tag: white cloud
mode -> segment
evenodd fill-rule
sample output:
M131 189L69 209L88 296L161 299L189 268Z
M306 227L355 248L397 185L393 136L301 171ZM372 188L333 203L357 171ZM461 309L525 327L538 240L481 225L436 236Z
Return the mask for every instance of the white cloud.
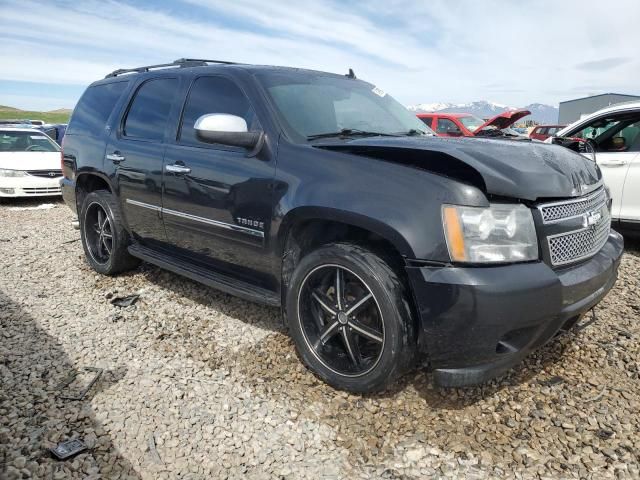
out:
M5 0L0 7L0 16L3 20L0 79L73 84L86 84L117 68L170 61L180 57L222 58L251 63L276 64L343 72L352 66L359 77L374 82L405 103L440 101L463 102L485 98L517 106L536 101L553 103L573 97L612 90L639 94L636 80L640 73L640 64L634 48L640 43L640 31L636 25L640 12L640 1L622 0L614 7L600 0L555 2L451 1L377 0L361 5L328 0L288 1L237 0L233 1L187 0L165 12L158 6L141 7L115 0L45 4L28 0ZM611 62L623 58L629 61Z

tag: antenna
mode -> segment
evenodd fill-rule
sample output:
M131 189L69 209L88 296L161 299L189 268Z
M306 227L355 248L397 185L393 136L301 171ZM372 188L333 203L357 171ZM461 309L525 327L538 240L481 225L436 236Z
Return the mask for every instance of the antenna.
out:
M344 75L347 77L351 79L355 79L357 78L352 68L349 68L348 74Z

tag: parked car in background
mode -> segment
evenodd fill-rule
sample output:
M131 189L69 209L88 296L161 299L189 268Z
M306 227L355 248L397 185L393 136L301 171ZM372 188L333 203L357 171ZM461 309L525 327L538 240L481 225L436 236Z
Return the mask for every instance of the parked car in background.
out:
M622 237L611 229L606 194L597 166L566 148L541 143L438 138L410 112L381 89L350 74L346 76L308 70L181 59L169 64L118 70L89 86L74 110L64 142L63 197L78 219L86 261L97 273L111 275L133 268L142 260L251 301L282 307L283 320L304 364L333 387L356 392L378 391L427 358L437 383L450 386L477 384L503 373L564 328L569 328L613 288L623 248Z
M37 130L45 133L46 134L59 145L61 145L68 124L48 124L38 125L31 123L31 121L27 120L23 122L15 120L17 121L8 121L0 122L0 126L10 127L14 128L31 129Z
M23 119L4 119L0 121L0 125L28 125L41 126L45 125L45 122L41 120Z
M47 124L37 127L35 127L44 132L55 141L58 145L62 145L62 141L67 128L67 124Z
M59 180L62 175L61 168L61 149L51 138L41 131L31 128L0 127L0 197L27 197L61 195Z
M481 136L486 137L521 137L518 132L506 130L522 118L532 113L527 110L515 110L501 113L490 119L485 121L469 113L420 113L416 115L439 136L450 137L458 137L462 136L471 137L477 137Z
M529 138L537 140L543 141L550 137L552 137L556 135L558 131L565 127L565 125L536 125L533 129L529 134Z
M605 183L610 190L612 201L612 220L615 226L626 234L633 235L640 235L640 102L636 101L614 105L600 110L562 129L557 133L557 137L575 138L582 142L586 142L595 152L595 159L601 170ZM551 143L551 139L547 139L546 143Z

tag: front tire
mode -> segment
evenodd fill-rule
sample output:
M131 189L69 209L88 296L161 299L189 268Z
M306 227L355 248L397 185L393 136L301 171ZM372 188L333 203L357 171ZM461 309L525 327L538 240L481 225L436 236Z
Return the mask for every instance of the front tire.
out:
M141 262L128 253L129 236L125 229L115 197L110 192L103 190L98 190L90 193L85 197L79 218L82 243L87 261L94 270L102 274L111 275L134 268Z
M383 389L407 371L413 364L416 350L413 318L404 286L395 270L379 256L369 250L355 245L339 243L321 247L303 258L294 271L286 298L287 321L298 353L304 363L325 382L336 388L358 393L366 393Z

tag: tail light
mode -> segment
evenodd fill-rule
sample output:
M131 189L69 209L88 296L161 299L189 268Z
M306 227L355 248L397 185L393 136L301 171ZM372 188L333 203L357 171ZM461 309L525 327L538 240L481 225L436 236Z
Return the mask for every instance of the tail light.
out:
M62 175L65 176L65 168L64 159L64 136L61 143L60 158L60 160Z

